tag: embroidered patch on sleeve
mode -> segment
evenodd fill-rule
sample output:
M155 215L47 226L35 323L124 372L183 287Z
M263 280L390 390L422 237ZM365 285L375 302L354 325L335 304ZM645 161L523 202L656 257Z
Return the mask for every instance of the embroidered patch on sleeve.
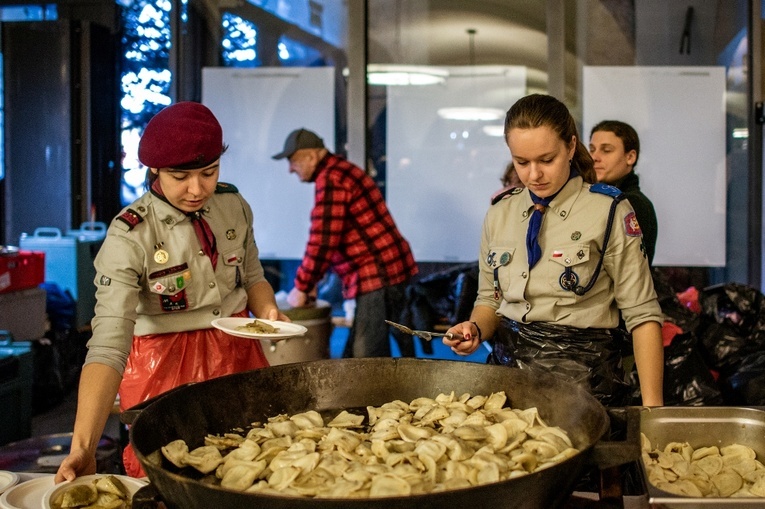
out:
M123 213L116 218L127 224L130 230L138 224L144 220L137 212L132 209L128 209Z
M626 215L624 219L626 235L634 237L642 236L642 232L636 216L634 210Z

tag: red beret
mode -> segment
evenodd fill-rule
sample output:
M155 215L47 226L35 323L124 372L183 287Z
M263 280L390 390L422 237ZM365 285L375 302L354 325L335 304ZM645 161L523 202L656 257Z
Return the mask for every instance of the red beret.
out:
M163 109L149 121L139 142L138 157L141 163L149 167L158 168L192 169L207 166L219 158L223 150L222 128L215 116L206 106L195 102L179 102Z

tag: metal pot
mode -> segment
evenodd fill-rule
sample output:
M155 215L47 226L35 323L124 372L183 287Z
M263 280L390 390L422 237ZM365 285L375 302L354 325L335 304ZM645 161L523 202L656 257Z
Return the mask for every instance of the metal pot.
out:
M593 454L594 447L609 428L609 419L604 407L582 388L553 377L505 367L466 362L403 358L358 359L326 360L277 366L227 376L179 388L151 403L137 415L130 431L130 441L146 473L167 507L188 509L213 507L220 508L386 508L394 507L423 509L472 506L479 502L485 507L548 508L559 507L570 495L584 468L595 460L594 456L608 457L610 453ZM176 439L183 439L193 448L202 445L205 434L221 434L280 413L295 413L312 409L321 412L344 409L360 409L398 399L405 401L449 392L477 394L505 391L511 407L523 409L536 406L547 423L565 428L580 453L556 466L518 478L491 484L440 493L378 499L305 499L236 492L205 484L163 468L160 447Z

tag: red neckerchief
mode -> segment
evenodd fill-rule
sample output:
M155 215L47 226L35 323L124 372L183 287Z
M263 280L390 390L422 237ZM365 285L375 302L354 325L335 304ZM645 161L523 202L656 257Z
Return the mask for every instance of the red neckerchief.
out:
M197 237L201 245L203 251L210 259L213 269L216 269L218 256L216 239L209 225L203 216L204 211L200 210L193 212L185 213L190 219L194 228ZM169 203L162 190L159 179L154 181L151 187L152 192L166 202Z

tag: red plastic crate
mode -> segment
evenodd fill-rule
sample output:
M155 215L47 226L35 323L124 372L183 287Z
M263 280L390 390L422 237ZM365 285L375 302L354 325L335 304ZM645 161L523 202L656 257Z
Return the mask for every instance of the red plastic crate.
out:
M14 253L0 254L0 293L6 293L36 287L44 282L45 272L45 252L19 250Z

